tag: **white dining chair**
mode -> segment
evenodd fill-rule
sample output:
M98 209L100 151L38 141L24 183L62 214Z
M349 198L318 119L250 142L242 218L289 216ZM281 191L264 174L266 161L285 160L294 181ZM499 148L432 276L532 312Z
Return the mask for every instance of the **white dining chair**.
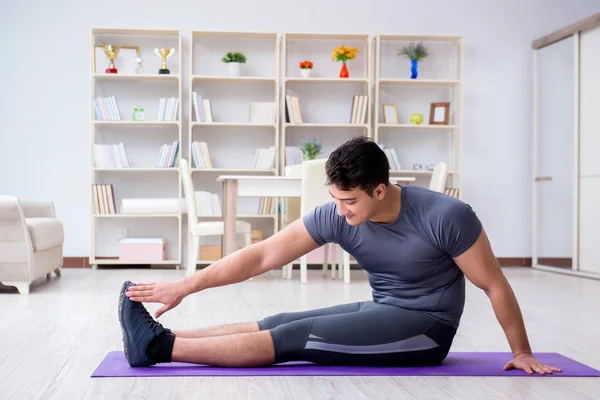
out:
M327 159L317 159L313 160L303 161L301 169L302 178L301 201L301 215L305 215L316 207L331 201L333 201L326 185L326 175L325 166ZM327 275L327 268L329 264L329 256L333 254L333 250L337 248L338 254L338 258L331 263L331 276L334 280L336 276L336 267L339 268L339 277L344 279L346 283L350 283L350 261L349 254L339 246L333 243L329 243L324 246L323 268L322 272L324 276ZM307 283L307 255L300 257L300 271L301 283ZM341 268L343 262L343 272ZM291 268L287 273L291 273Z
M442 162L438 162L435 166L433 170L430 182L429 189L435 191L443 193L445 189L448 175L448 167L446 163Z
M200 222L198 216L198 210L195 192L192 179L191 170L188 161L182 158L180 161L180 168L184 191L188 222L188 255L186 276L192 275L195 271L199 255L200 237L211 236L222 236L224 233L224 221L204 221ZM236 233L243 236L244 247L250 246L251 242L251 224L244 221L236 221Z

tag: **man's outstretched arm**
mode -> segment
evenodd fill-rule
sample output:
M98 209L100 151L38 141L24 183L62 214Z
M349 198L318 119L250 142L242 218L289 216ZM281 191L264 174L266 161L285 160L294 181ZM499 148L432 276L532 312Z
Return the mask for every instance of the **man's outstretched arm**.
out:
M165 282L139 283L134 286L130 286L126 294L132 301L161 303L165 305L155 312L155 318L159 317L167 311L177 306L187 295L211 288L241 282L270 270L281 267L320 246L312 239L301 217L288 226L265 240L239 250L224 257L220 260L188 277L174 282Z
M515 368L524 370L528 373L536 372L541 374L550 373L561 370L544 364L533 358L521 311L513 291L502 271L493 252L485 231L482 228L481 233L475 243L466 251L453 259L473 284L484 291L490 300L495 314L504 331L512 351L514 358L505 365L505 369Z

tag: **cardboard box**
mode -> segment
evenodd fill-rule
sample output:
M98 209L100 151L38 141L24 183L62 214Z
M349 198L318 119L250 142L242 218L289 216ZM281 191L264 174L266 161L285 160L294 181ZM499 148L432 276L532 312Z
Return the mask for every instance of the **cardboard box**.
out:
M216 261L222 258L222 247L219 245L201 245L199 253L199 261ZM240 246L237 246L238 251L240 248Z

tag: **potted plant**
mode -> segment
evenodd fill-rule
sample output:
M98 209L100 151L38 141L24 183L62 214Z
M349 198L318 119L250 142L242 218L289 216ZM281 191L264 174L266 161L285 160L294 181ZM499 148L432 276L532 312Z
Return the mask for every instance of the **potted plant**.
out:
M226 63L228 66L229 76L240 76L240 65L246 63L247 59L244 53L235 51L231 51L226 53L222 58L222 62Z
M316 141L316 139L309 141L304 138L301 142L300 148L302 152L303 156L303 160L312 160L316 158L320 154L321 150L321 144Z
M333 51L332 56L332 61L342 61L342 68L340 72L340 78L349 78L349 73L346 65L347 61L355 59L356 55L360 54L358 48L351 47L347 47L344 45L336 47Z
M398 55L403 56L411 60L411 79L416 79L418 75L418 63L430 54L427 49L422 42L418 44L411 43L403 48L399 51Z
M313 67L313 63L310 61L307 60L300 62L301 75L303 78L307 78L310 77L310 73Z

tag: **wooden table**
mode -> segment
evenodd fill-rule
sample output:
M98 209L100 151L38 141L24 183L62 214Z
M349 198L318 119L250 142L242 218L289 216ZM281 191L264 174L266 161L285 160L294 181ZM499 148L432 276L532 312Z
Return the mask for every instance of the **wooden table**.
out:
M224 225L223 246L223 257L235 251L236 247L236 233L237 201L238 197L282 197L286 198L301 197L302 179L293 177L279 176L243 175L221 175L216 179L223 184L222 207ZM389 180L393 182L409 183L415 181L415 177L394 177Z

